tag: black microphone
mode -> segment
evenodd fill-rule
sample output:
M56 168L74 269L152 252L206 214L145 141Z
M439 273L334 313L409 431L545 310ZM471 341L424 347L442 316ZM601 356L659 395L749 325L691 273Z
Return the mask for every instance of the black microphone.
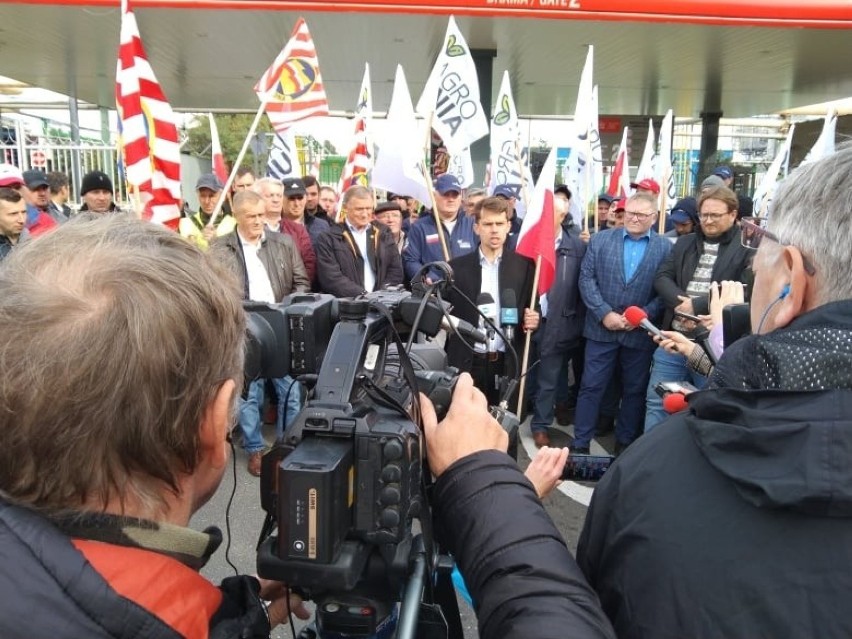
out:
M515 328L518 324L518 311L515 291L511 289L503 289L500 295L501 310L500 311L500 324L507 341L511 342L514 338L514 332Z
M476 303L477 307L480 313L496 324L497 320L497 313L495 300L488 292L482 292L477 296ZM488 338L488 352L494 352L495 348L495 330L481 318L481 325L486 331Z

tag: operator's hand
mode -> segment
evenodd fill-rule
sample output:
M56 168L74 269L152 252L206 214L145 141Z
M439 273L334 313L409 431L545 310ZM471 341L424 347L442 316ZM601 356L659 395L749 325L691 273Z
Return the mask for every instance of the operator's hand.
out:
M524 309L524 320L523 327L525 331L532 331L536 330L539 326L540 322L540 315L536 311L529 309Z
M505 452L508 446L508 435L495 419L489 414L487 401L482 392L475 388L471 376L467 373L462 373L458 379L447 416L439 424L431 401L421 393L421 410L429 464L432 472L437 478L453 463L471 454L485 450L497 450Z
M561 476L569 454L569 448L552 448L544 446L539 450L524 473L533 485L539 498L542 499L561 483Z
M625 319L622 315L611 311L605 315L602 321L604 327L611 331L618 331L627 330L628 327L633 328Z
M310 613L304 604L300 596L292 593L287 598L285 586L282 582L257 578L261 585L260 594L261 598L270 602L267 608L271 629L287 620L290 610L299 619L306 620L310 618Z

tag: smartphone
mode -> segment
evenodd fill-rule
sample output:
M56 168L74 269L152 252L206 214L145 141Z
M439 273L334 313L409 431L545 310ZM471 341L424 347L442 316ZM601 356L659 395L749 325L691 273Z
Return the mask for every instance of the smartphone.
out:
M669 394L674 393L687 394L698 391L699 389L690 383L683 381L677 382L660 382L656 384L655 391L660 397L664 397Z
M562 480L568 480L590 482L595 482L601 479L614 460L614 456L610 455L595 455L571 454L568 458L562 473Z
M674 314L675 316L698 323L702 321L698 316L683 312L679 311L675 311Z

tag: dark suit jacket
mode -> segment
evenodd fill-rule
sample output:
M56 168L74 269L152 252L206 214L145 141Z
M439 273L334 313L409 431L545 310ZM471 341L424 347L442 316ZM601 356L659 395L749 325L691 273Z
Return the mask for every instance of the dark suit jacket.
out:
M515 331L513 345L520 360L524 341L523 320L523 310L529 308L535 267L532 261L504 248L499 268L500 291L510 289L515 292L519 315L519 324ZM455 285L474 303L481 290L481 278L480 251L476 251L449 261L454 273ZM454 334L448 340L446 349L449 363L463 371L471 371L473 354ZM453 306L451 314L478 327L480 317L475 307L463 299L457 292L453 291L445 297ZM516 373L507 369L507 375Z
M353 297L364 293L364 259L345 224L336 224L318 238L316 247L319 288L322 292L341 297ZM376 276L375 290L391 285L399 285L403 283L403 272L401 258L395 242L389 230L379 223L372 223L367 232L367 257Z
M584 332L585 338L603 342L617 342L630 348L652 350L657 346L644 330L622 331L610 331L603 326L602 320L608 312L623 313L628 306L637 306L643 309L652 323L658 322L662 315L664 305L654 288L654 281L657 270L673 248L670 241L652 230L649 242L642 260L630 280L625 282L623 252L624 248L623 229L617 228L596 233L592 237L583 260L580 277L580 291L587 308Z

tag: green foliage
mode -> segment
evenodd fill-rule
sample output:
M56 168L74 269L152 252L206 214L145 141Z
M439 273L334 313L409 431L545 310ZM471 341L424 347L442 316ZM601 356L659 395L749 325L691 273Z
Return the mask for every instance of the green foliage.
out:
M237 157L254 118L254 114L214 114L214 118L218 131L224 157L228 166ZM207 116L199 115L194 120L194 126L187 129L188 140L184 145L183 150L189 154L211 157L211 136ZM266 116L262 118L256 130L265 133L273 131ZM254 153L250 146L246 154L243 164L250 165L254 162Z

